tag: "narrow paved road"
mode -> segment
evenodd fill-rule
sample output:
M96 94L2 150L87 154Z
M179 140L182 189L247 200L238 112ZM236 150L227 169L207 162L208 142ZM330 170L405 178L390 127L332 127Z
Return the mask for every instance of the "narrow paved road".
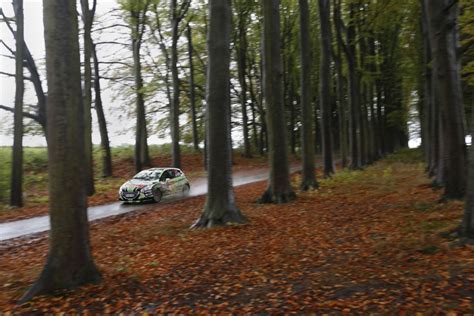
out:
M0 224L0 241L4 241L50 230L49 216L45 215L23 220L14 221ZM88 214L89 222L106 217L118 215L140 209L150 208L159 209L161 204L167 204L176 200L176 198L166 198L159 204L134 204L130 205L119 202L104 205L89 207ZM234 173L233 177L234 187L252 183L268 179L268 170L260 170L256 172L254 171L243 171ZM207 179L202 178L191 183L191 190L189 196L185 198L207 194ZM291 172L297 171L301 168L295 166L291 168Z

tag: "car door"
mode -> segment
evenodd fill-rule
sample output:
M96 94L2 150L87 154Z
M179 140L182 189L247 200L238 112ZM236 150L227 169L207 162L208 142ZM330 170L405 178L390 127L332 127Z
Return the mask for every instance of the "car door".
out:
M160 178L160 182L165 194L172 194L174 191L172 179L175 176L169 171L171 170L165 170L161 176Z
M183 191L184 186L186 183L183 173L179 169L175 169L176 188L177 191L175 192L180 193Z
M176 169L171 169L169 170L171 177L169 181L171 188L172 192L175 194L182 191L181 190L179 179L180 180L178 176L177 171Z

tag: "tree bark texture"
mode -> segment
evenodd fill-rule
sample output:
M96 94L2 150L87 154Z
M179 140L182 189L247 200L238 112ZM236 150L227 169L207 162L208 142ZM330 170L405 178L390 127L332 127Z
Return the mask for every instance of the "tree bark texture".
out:
M432 50L434 73L436 84L436 98L439 102L441 115L442 147L442 159L444 167L444 198L463 198L466 188L466 179L467 161L465 141L465 125L459 69L459 60L457 54L458 41L457 28L458 4L451 5L450 0L431 1L425 0L429 24L431 46Z
M209 56L208 61L206 99L207 113L208 189L205 207L201 216L192 227L210 227L232 223L242 223L246 220L237 207L235 203L232 181L231 147L230 138L230 120L226 119L230 116L230 44L231 22L231 0L209 0L209 24L207 42Z
M24 85L23 69L24 47L24 25L23 0L14 0L13 4L16 18L16 41L15 64L15 96L14 119L14 134L12 154L10 197L10 206L17 207L23 206L23 129L23 107Z
M141 49L141 43L145 25L144 17L146 13L147 7L143 8L134 8L130 11L132 23L132 47L134 71L136 101L136 128L135 151L135 168L137 173L142 170L144 166L150 165L150 160L148 151L147 136L145 103L144 99L143 82L140 51Z
M461 226L461 234L467 237L474 238L474 127L471 133L471 142L469 158L468 174L465 209L463 219ZM474 125L474 118L472 122Z
M308 0L299 0L300 22L300 41L301 75L301 98L302 120L302 138L301 142L302 146L302 158L303 162L302 171L302 177L300 186L302 190L316 189L318 185L315 174L315 153L314 146L313 111L311 92L311 59L309 27L309 15Z
M351 169L359 169L362 167L361 162L360 133L359 117L360 105L360 97L359 80L357 72L355 37L356 39L355 28L355 16L356 4L349 4L350 21L346 33L346 39L347 43L344 42L342 34L345 27L341 15L341 0L336 0L335 5L334 16L338 40L346 56L348 67L348 88L349 110L349 129L350 143Z
M170 106L170 125L172 145L171 147L172 163L172 167L181 168L181 158L179 142L180 138L179 127L179 117L180 95L180 89L177 64L178 60L178 50L177 45L179 33L179 26L180 18L177 11L177 0L170 0L171 34L171 52L170 61L171 63L170 68L172 76L172 102Z
M102 177L112 177L112 161L111 152L106 120L103 107L101 95L100 76L99 62L97 57L96 48L94 44L92 44L92 50L94 69L94 80L95 102L95 107L97 115L100 135L101 139L102 165Z
M240 99L242 114L242 127L243 133L244 149L243 156L249 158L252 156L249 135L247 105L247 84L246 80L247 62L247 58L246 54L247 50L247 46L246 29L248 21L248 15L244 8L241 8L238 14L238 39L236 47L237 54L238 74L239 82L241 90L240 93Z
M84 116L82 97L76 2L64 0L45 0L43 9L46 52L46 62L48 89L48 109L47 113L49 148L48 155L49 163L50 219L51 223L49 252L46 264L38 280L20 301L26 301L39 294L48 293L58 289L69 289L88 283L100 281L101 277L93 261L90 247L86 203L86 190L84 172L84 142L78 140L84 139L84 121L76 119Z
M284 203L293 200L296 196L290 185L287 146L285 116L282 92L282 66L280 36L280 19L279 0L262 0L263 24L263 87L266 109L267 130L268 138L268 153L270 168L270 174L268 187L260 199L261 203Z
M189 73L189 93L191 113L192 129L193 147L195 151L199 151L199 137L197 127L196 101L195 85L194 80L194 72L193 55L193 51L192 32L191 27L188 22L186 32L188 43L188 51Z
M351 155L351 169L359 169L362 167L361 154L361 142L360 119L360 89L359 80L357 72L356 51L355 41L356 39L354 20L356 8L354 4L350 4L350 16L351 20L347 30L347 48L346 53L348 62L349 74L349 96L350 118Z
M320 72L320 98L321 120L322 142L324 168L324 176L327 177L334 173L332 150L331 122L332 118L331 111L331 48L331 37L330 14L330 4L329 0L319 0L320 31L321 47Z
M91 60L92 54L92 43L91 32L93 20L93 13L89 8L89 0L81 0L82 13L84 29L83 40L84 49L83 54L84 61L83 85L84 89L83 93L84 113L84 123L85 129L84 133L85 149L85 173L87 192L87 196L92 196L95 192L94 182L93 159L92 128L92 80Z
M337 78L337 104L339 128L339 138L340 148L341 164L342 168L346 168L348 164L347 158L348 154L347 135L347 121L346 114L347 104L344 89L347 84L346 78L344 77L343 70L343 62L342 51L344 44L340 28L338 26L337 16L339 8L337 2L333 7L333 11L334 27L336 31L336 49L334 59Z

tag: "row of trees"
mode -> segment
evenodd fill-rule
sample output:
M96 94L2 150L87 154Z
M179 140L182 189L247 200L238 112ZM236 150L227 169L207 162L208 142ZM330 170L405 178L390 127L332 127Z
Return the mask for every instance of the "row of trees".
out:
M408 144L409 115L418 110L422 141L431 175L435 175L435 184L445 187L445 198L464 197L467 182L466 125L459 64L462 56L472 51L473 42L469 39L461 51L457 45L459 5L456 1L364 1L320 0L316 3L272 0L257 3L234 0L232 9L230 0L210 0L207 7L200 2L170 0L165 9L163 1L142 0L138 1L120 1L120 9L130 33L132 63L112 60L104 72L121 87L131 85L136 121L135 163L137 171L150 163L147 141L150 128L147 120L154 94L163 93L169 103L158 111L165 111L172 141L173 165L180 168L180 136L187 131L180 126L180 114L191 120L192 142L196 149L204 141L208 174L208 193L204 212L192 227L208 227L246 221L235 202L232 186L232 127L239 126L242 131L243 155L250 156L256 153L268 155L270 170L268 187L262 195L261 202L286 203L296 198L289 177L288 151L302 150L303 166L301 189L316 189L314 150L322 150L324 175L335 173L333 152L339 152L342 167L358 169ZM101 279L91 257L86 210L86 195L93 193L91 153L91 123L92 82L95 89L95 107L101 107L99 62L91 34L96 3L90 8L87 0L82 0L83 42L84 61L81 75L78 22L75 2L44 0L44 14L48 94L42 109L39 100L47 95L37 91L38 103L35 114L21 109L21 83L17 87L17 101L14 110L20 118L27 115L42 124L47 136L49 152L51 232L51 245L47 263L38 281L22 300L58 288L67 288ZM17 80L22 80L20 73L24 64L34 78L27 48L21 37L21 0L15 0L16 23L17 51ZM472 163L468 201L461 231L465 236L474 234ZM153 44L160 53L157 58L149 48ZM101 130L104 153L107 132ZM202 47L203 33L207 34L207 48ZM153 74L149 82L143 78L146 72ZM106 126L104 116L98 123ZM91 58L95 66L92 75Z

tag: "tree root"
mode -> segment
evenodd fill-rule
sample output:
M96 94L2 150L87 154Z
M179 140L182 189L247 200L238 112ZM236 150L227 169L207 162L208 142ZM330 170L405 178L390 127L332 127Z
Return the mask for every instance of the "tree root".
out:
M78 266L77 269L70 269L70 267L61 267L57 265L53 265L49 260L43 270L39 278L29 290L22 296L18 302L18 304L26 303L36 296L46 294L53 294L58 291L63 290L70 290L86 284L96 284L101 282L102 278L100 273L93 262L84 266Z
M292 191L277 193L272 192L270 189L267 189L258 201L258 203L264 204L271 203L280 204L287 203L296 199L296 194Z
M231 210L227 210L221 218L213 218L206 215L212 212L204 211L200 218L190 227L191 229L208 228L223 226L228 226L233 225L244 224L248 222L247 218L237 209L233 209Z
M314 179L310 179L306 180L303 180L300 185L300 189L303 191L306 191L315 190L319 188L319 183Z

